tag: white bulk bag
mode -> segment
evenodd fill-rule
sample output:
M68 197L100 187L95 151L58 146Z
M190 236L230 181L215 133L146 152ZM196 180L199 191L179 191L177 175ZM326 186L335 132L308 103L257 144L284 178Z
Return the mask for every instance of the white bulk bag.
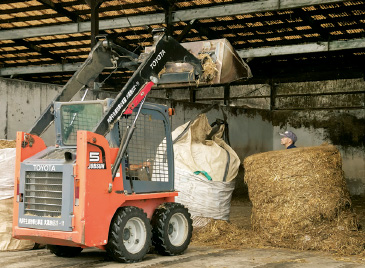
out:
M12 235L13 215L14 184L15 168L16 148L6 148L4 149L0 149L0 223L0 251L21 250L33 249L35 243L33 241L13 239Z
M175 201L180 203L187 207L193 219L197 217L201 217L222 220L228 220L230 212L230 203L233 191L235 187L235 181L225 182L208 181L207 179L201 176L195 175L189 171L183 170L179 168L175 168L175 190L179 191L178 195L175 199Z
M224 125L221 125L219 131L213 135L212 140L206 140L207 135L211 132L212 128L209 124L208 120L205 114L200 114L197 119L190 123L189 122L175 129L172 134L172 138L174 142L174 153L175 167L188 171L200 173L199 174L204 177L206 173L213 181L226 181L228 182L234 179L237 175L240 163L240 159L231 147L226 144L221 138L224 130Z
M0 149L0 200L11 198L14 196L14 186L15 166L16 148L7 148L3 149Z

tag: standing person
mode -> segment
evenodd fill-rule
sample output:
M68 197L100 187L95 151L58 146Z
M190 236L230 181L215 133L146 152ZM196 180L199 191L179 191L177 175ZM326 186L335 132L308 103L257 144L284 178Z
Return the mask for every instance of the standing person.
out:
M283 133L278 133L282 136L284 136L281 139L281 144L285 146L287 150L288 149L297 148L295 145L296 140L297 142L297 136L291 131L286 131Z

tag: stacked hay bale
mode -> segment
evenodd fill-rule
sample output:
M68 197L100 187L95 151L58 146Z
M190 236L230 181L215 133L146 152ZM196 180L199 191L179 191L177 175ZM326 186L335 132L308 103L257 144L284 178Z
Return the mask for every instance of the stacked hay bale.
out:
M347 248L349 254L356 254L364 250L364 234L358 231L356 216L352 211L350 197L343 174L340 154L336 147L328 145L314 147L300 148L262 153L250 156L244 160L245 174L245 181L248 187L249 196L253 206L251 219L253 230L272 245L301 249L310 249L333 250L337 252L339 248Z

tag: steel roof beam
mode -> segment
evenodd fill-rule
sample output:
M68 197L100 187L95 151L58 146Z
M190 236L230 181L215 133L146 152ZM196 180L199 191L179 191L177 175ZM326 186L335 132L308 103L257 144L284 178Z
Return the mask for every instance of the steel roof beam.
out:
M356 39L345 41L340 41L320 42L304 44L271 47L265 48L243 49L237 51L241 58L251 58L262 57L277 56L295 54L300 54L320 52L339 51L339 50L356 49L365 48L365 38L360 39Z
M361 39L357 39L346 41L342 41L320 42L298 45L285 46L281 46L266 48L261 48L242 50L237 51L240 57L245 58L251 58L297 54L334 51L352 49L358 49L365 48L365 38ZM75 71L79 68L82 63L77 63L75 64L60 64L44 66L14 67L4 68L0 68L0 76L6 76L26 74L38 73L48 73L71 72Z
M16 75L27 74L38 73L36 74L45 73L54 73L71 72L75 72L82 64L83 63L79 63L71 64L67 63L65 64L46 65L42 66L34 66L16 67L4 68L0 68L0 76L7 76Z
M173 5L173 2L168 0L152 0L152 4L153 3L161 7L166 10L168 9L170 5Z
M346 1L320 0L259 0L261 1L249 2L245 2L237 4L230 4L218 6L203 8L190 9L178 11L175 14L175 21L184 20L199 19L215 17L233 16L236 15L263 12L280 10L300 8L308 6L335 3L344 2Z
M196 21L194 27L198 32L200 37L201 36L205 36L209 39L218 39L223 38L219 35L218 35L217 31L214 31L212 30L208 27L206 27L206 24L201 23L197 21L197 23ZM212 24L217 25L217 23L216 21Z
M319 34L322 41L329 41L331 36L328 30L320 26L324 22L314 20L312 17L312 15L310 12L306 12L301 9L297 9L296 11L295 9L295 14L298 14L303 21L307 24L315 31Z
M51 53L47 50L41 47L34 45L30 42L20 39L16 39L18 40L15 40L16 45L26 47L32 51L36 52L40 54L44 57L49 58L53 60L57 63L61 63L65 61L59 56L59 55ZM37 55L38 58L41 56Z
M235 4L230 4L211 7L199 8L183 10L179 10L173 13L172 22L187 21L206 18L230 16L260 12L288 9L299 8L307 6L344 2L343 0L259 0L261 1L250 2L246 2ZM25 38L51 35L90 32L90 22L89 22L68 23L66 24L40 27L33 27L27 28L6 30L0 31L0 40L24 39ZM154 14L125 17L105 20L100 21L100 30L131 27L165 23L165 15L163 12Z
M37 0L40 2L46 7L52 9L61 15L62 15L69 18L71 21L76 22L80 19L78 17L75 13L71 12L70 12L62 7L62 4L58 4L53 2L49 0Z
M158 6L163 8L165 12L165 17L166 31L167 35L172 35L173 27L173 13L176 7L174 5L174 1L170 0L152 0L152 3L154 3Z
M189 21L177 38L174 38L179 42L181 42L187 34L192 28L194 23L195 23L196 20L192 20L190 21Z

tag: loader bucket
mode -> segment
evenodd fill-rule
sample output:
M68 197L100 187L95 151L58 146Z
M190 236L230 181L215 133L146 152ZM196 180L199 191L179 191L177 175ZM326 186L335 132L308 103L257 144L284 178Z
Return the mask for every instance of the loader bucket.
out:
M229 83L237 80L250 78L252 75L249 67L239 56L227 39L218 39L212 40L182 43L181 45L201 61L203 68L203 74L197 78L194 76L193 67L188 63L174 63L168 62L162 72L160 72L158 86L164 87L178 85L180 86L186 83L190 85L196 83L200 85L223 84ZM146 48L147 53L150 48Z

